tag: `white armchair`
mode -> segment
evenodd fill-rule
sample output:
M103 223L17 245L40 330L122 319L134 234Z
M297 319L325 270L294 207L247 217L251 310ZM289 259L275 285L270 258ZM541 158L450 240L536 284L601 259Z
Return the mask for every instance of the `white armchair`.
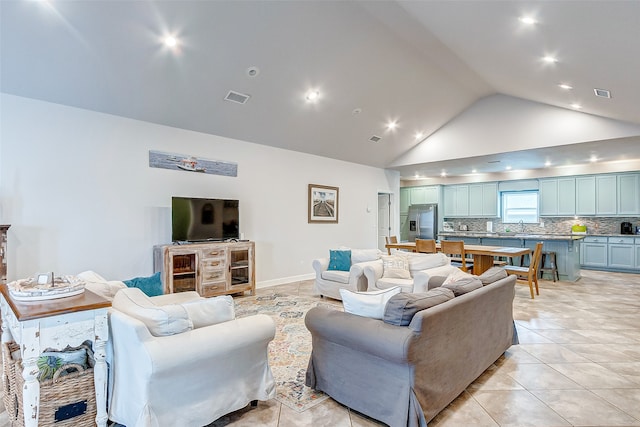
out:
M367 281L364 275L364 267L379 260L382 253L377 249L351 249L351 266L349 271L344 271L328 270L330 258L321 258L313 260L312 265L316 274L314 289L315 294L341 300L340 289L347 289L353 291L367 291Z
M446 255L439 253L435 254L407 253L403 255L409 258L409 267L410 279L392 278L384 278L383 259L368 264L364 268L364 274L367 281L367 291L374 291L399 286L402 292L416 293L428 291L428 286L429 278L433 276L447 276L451 273L457 271L457 267L451 265L450 259Z
M208 424L228 413L242 408L255 400L267 400L275 397L275 382L269 366L267 345L275 337L275 324L270 317L262 314L236 319L231 296L203 299L194 291L148 298L136 288L120 290L116 295L109 316L110 335L108 358L110 369L109 396L109 419L129 427L199 426Z

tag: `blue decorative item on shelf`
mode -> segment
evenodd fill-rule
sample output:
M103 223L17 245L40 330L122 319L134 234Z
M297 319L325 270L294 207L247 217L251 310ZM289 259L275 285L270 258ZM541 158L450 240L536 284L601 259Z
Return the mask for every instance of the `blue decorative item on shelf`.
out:
M163 294L163 287L159 271L153 275L149 277L139 277L128 280L122 282L128 287L133 287L138 288L143 291L146 295L151 297L161 295Z

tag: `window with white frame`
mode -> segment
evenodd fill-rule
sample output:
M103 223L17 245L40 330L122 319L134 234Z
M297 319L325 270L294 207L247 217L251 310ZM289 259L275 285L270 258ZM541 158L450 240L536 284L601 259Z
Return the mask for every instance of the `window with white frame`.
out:
M511 192L507 191L501 193L502 223L517 223L521 222L526 223L538 223L538 191L517 191Z

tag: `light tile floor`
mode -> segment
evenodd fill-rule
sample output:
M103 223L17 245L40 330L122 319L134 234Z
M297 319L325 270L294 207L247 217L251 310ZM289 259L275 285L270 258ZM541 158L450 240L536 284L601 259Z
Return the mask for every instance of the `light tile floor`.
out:
M429 427L490 426L640 426L640 275L583 270L581 279L577 283L541 281L540 295L531 301L526 285L517 285L514 312L521 345L512 347L454 401L429 423ZM383 425L330 399L300 414L276 401L260 402L256 408L249 407L227 415L212 423L211 427L233 426L314 427L366 427ZM281 293L311 297L312 280L257 290L258 294ZM1 412L0 427L8 426L6 412Z

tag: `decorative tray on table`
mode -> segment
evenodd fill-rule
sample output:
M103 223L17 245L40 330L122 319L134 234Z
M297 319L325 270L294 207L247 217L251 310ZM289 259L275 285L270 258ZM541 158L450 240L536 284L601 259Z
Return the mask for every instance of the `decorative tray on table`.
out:
M42 280L43 275L27 279L21 279L11 282L7 285L12 298L17 301L36 301L53 299L73 296L78 295L83 293L85 289L85 282L74 276L55 277L51 274L48 280Z

